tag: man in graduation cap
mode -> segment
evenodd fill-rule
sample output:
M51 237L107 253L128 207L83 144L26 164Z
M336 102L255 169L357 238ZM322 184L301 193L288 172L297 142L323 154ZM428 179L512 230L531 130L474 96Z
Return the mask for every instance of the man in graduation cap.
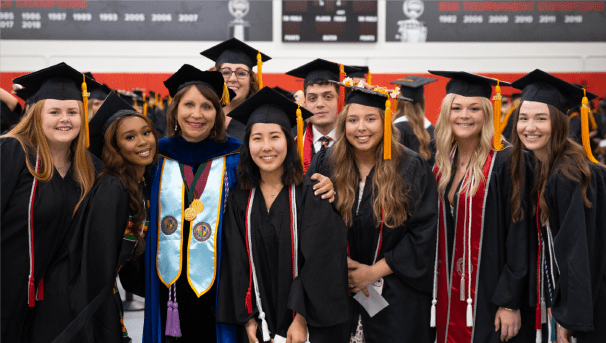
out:
M231 38L200 53L215 62L215 66L209 70L217 70L223 75L227 87L236 93L235 98L222 109L226 115L226 130L229 135L241 141L244 135L245 127L237 121L232 122L229 113L239 105L263 87L262 74L262 64L272 58L243 42L235 38ZM257 65L257 75L253 71L253 66Z
M420 154L433 166L436 151L434 133L435 128L430 121L425 118L425 111L426 107L424 95L424 86L438 80L433 78L427 78L413 75L412 75L390 82L399 86L400 96L397 101L397 107L394 117L394 125L400 130L400 143L416 152ZM410 99L410 101L405 100Z
M304 143L304 169L307 170L313 158L318 151L332 146L336 139L336 134L335 130L339 106L339 87L330 81L340 81L340 65L336 63L321 59L317 59L286 73L287 74L304 80L303 89L304 89L305 105L304 107L314 114L306 126L303 137L297 137L297 140L302 139ZM359 70L353 67L344 66L344 73L351 73Z
M91 94L89 102L89 120L92 119L101 105L106 98L112 91L106 84L102 84L100 88L95 89L90 92Z
M534 216L531 228L531 260L535 263L530 272L531 300L536 306L537 343L543 336L543 342L550 341L570 342L572 332L579 343L592 342L604 342L606 331L606 256L603 252L606 240L606 168L595 160L590 149L589 124L589 101L597 96L556 77L537 69L512 83L513 87L522 90L521 102L513 136L513 161L524 148L532 151L536 158L535 175L522 180L514 180L514 189L521 187L521 182L534 183L532 202L535 211L525 212L526 216ZM582 129L582 147L568 138L568 122L567 111L581 103L580 118Z
M446 97L435 130L437 147L436 162L434 167L439 195L438 238L434 286L435 322L438 342L477 343L509 341L524 342L534 339L533 323L534 311L527 302L528 290L527 274L530 263L528 255L528 227L532 224L528 215L521 220L513 220L510 205L512 201L511 176L509 161L512 149L500 139L500 115L493 116L493 106L490 101L494 86L496 90L494 112L499 113L500 87L510 83L470 73L453 71L428 71L432 74L450 78L446 86ZM528 200L529 188L521 188L514 198L524 211L529 208ZM522 155L518 163L527 162Z
M302 130L303 120L313 115L269 87L265 87L231 112L233 118L245 124L247 129L240 155L238 178L241 187L233 190L229 196L224 226L223 255L220 279L217 321L246 326L247 342L305 342L348 343L348 326L346 240L347 229L339 215L328 202L313 194L313 183L310 177L304 178L301 157L290 131L295 126Z

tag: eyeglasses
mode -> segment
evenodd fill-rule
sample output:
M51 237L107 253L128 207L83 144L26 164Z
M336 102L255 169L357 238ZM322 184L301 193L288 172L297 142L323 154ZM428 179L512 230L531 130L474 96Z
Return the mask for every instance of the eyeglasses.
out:
M222 68L218 71L223 75L224 79L228 79L231 77L232 73L235 73L237 79L243 79L249 76L250 71L240 68L238 68L234 71L228 68Z

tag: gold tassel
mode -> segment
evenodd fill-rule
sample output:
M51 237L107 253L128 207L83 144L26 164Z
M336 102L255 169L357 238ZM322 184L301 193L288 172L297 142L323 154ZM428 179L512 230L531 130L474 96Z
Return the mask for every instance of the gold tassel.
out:
M589 105L588 107L589 102L586 96L586 91L587 90L583 89L584 93L584 97L582 98L581 115L582 135L582 139L583 147L587 156L590 161L594 163L599 163L594 157L592 153L590 145L589 128Z
M497 84L495 88L496 95L493 97L494 103L494 111L493 115L494 119L494 139L493 146L494 144L494 149L498 151L502 149L503 145L501 141L501 124L502 124L500 119L501 115L501 99L502 99L500 86L497 78Z
M393 113L397 113L397 109L399 100L397 99L398 98L394 99Z
M371 74L370 69L367 74L367 81L366 79L367 84L371 85Z
M82 92L83 101L84 113L85 120L86 140L86 145L87 149L90 145L89 134L89 127L88 106L88 97L90 97L90 93L87 90L86 77L83 73L83 82L81 86Z
M500 126L500 132L503 132L505 129L508 123L508 121L511 115L517 108L516 106L512 106L505 116Z
M338 113L340 113L344 106L345 99L344 88L345 87L339 87L338 109ZM344 70L344 65L340 63L339 67L340 71L339 80L342 84L346 76Z
M257 74L259 85L259 89L263 88L262 69L263 62L262 61L262 57L260 51L258 51L257 58Z
M297 144L299 156L302 164L304 164L304 156L303 145L304 141L303 132L303 124L304 126L302 115L299 104L298 107L296 111L297 131Z
M132 99L134 100L134 105L132 106L136 109L138 106L138 104L136 98Z
M172 102L172 98L169 94L168 103L169 106Z
M391 159L392 131L391 133L392 123L392 119L391 102L389 97L385 104L384 132L384 160L388 160Z
M159 98L158 105L159 108L163 110L164 108L164 100L163 98Z
M305 169L305 165L303 161L303 142L305 139L305 137L303 137L303 116L301 113L301 105L300 105L298 106L297 107L297 148L299 151L299 158L301 159L301 163L303 166Z
M143 100L143 116L147 116L148 106L147 99L146 101L146 96L143 92L142 96L143 98L142 102Z
M158 106L159 102L158 97L158 93L155 93L154 96L154 106Z
M224 106L226 106L230 104L230 101L229 90L225 82L224 81L224 85L221 100Z

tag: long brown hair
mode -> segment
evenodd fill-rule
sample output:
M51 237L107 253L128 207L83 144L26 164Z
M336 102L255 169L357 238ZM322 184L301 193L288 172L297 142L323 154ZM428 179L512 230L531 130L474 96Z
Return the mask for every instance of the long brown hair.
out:
M544 189L548 179L555 169L559 168L565 177L582 185L582 194L585 207L590 208L592 205L586 195L591 177L591 172L588 165L590 162L587 158L582 147L569 138L569 118L554 106L548 105L551 124L551 136L547 145L547 163L543 163L536 157L536 177L534 186L531 193L531 201L533 205L533 214L536 214L537 195L540 190L540 216L541 224L545 226L549 218L549 210L545 200ZM520 139L516 128L522 103L513 113L515 126L512 131L512 142L513 148L510 160L511 178L513 188L510 202L513 222L525 218L519 200L523 193L524 183L529 181L524 180L525 171L523 151L524 146Z
M144 205L144 200L135 169L133 164L122 155L118 146L117 139L118 128L127 118L140 118L144 120L151 129L156 141L156 146L153 163L156 163L158 159L158 134L151 119L145 116L138 114L130 114L118 118L110 125L104 135L105 141L102 156L104 164L104 168L101 175L107 174L117 177L121 180L127 191L129 196L129 212L132 216L132 227L131 231L137 242L136 255L142 254L145 248L145 239L141 237L138 228L142 225L146 215Z
M401 177L397 177L405 164L404 148L399 142L399 131L392 123L392 158L388 160L383 160L383 138L376 147L374 173L372 177L372 190L374 198L373 205L373 213L378 227L382 216L384 224L388 227L394 228L402 225L408 219L409 202L408 189L405 190L405 180ZM348 226L353 226L353 219L352 210L360 180L360 174L355 162L353 147L346 137L346 121L349 105L346 105L338 116L336 130L337 138L330 157L331 175L335 189L339 194L336 206ZM385 115L384 111L378 109L384 126Z
M179 127L177 119L179 102L185 93L192 87L196 87L201 94L208 100L211 102L216 111L215 122L210 134L206 139L211 139L217 142L225 142L228 138L225 127L225 115L222 108L221 101L217 94L210 87L200 84L192 84L178 91L168 107L166 117L167 121L166 136L170 138L176 136L181 135L181 128Z
M397 109L394 120L405 115L408 120L412 129L419 142L419 153L425 160L429 161L431 157L430 145L431 137L425 126L425 99L423 99L415 104L408 101L404 101L398 100Z
M259 85L258 78L257 74L252 71L252 69L249 69L250 81L249 93L248 94L246 98L247 99L249 98L257 92L259 91ZM223 64L222 64L218 66L213 66L213 67L208 70L210 71L217 71L222 68Z
M436 153L436 164L438 168L440 176L440 180L438 184L438 193L444 193L452 175L452 167L450 159L450 155L455 139L450 121L450 117L452 105L457 95L453 93L448 93L444 99L441 106L441 110L436 125L435 132L437 152ZM480 140L478 145L472 154L468 167L474 177L474 182L471 186L470 196L475 195L481 181L486 181L482 171L488 155L493 148L493 137L494 133L493 116L493 108L490 100L484 97L477 97L483 111L484 116L484 121L480 135ZM467 187L471 178L467 178L462 187Z
M40 173L36 173L34 165L26 157L26 164L29 171L35 178L42 182L47 182L52 179L55 167L50 147L42 126L42 113L44 106L46 100L40 100L31 106L26 114L18 124L8 133L3 137L12 137L18 140L27 154L35 155L39 153L41 158ZM72 142L69 150L73 169L74 178L81 190L80 198L74 210L74 214L87 193L92 188L95 178L95 169L91 158L86 147L86 132L84 112L84 107L82 101L77 101L80 114L81 123L79 134Z

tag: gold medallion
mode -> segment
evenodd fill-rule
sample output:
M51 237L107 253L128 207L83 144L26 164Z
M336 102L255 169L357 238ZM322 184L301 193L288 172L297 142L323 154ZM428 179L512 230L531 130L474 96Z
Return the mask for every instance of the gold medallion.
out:
M197 212L195 213L200 213L202 212L204 208L204 204L198 199L194 199L190 205L190 208L192 208Z
M184 214L185 221L186 220L191 222L192 221L196 218L197 214L195 210L191 207L185 209Z

